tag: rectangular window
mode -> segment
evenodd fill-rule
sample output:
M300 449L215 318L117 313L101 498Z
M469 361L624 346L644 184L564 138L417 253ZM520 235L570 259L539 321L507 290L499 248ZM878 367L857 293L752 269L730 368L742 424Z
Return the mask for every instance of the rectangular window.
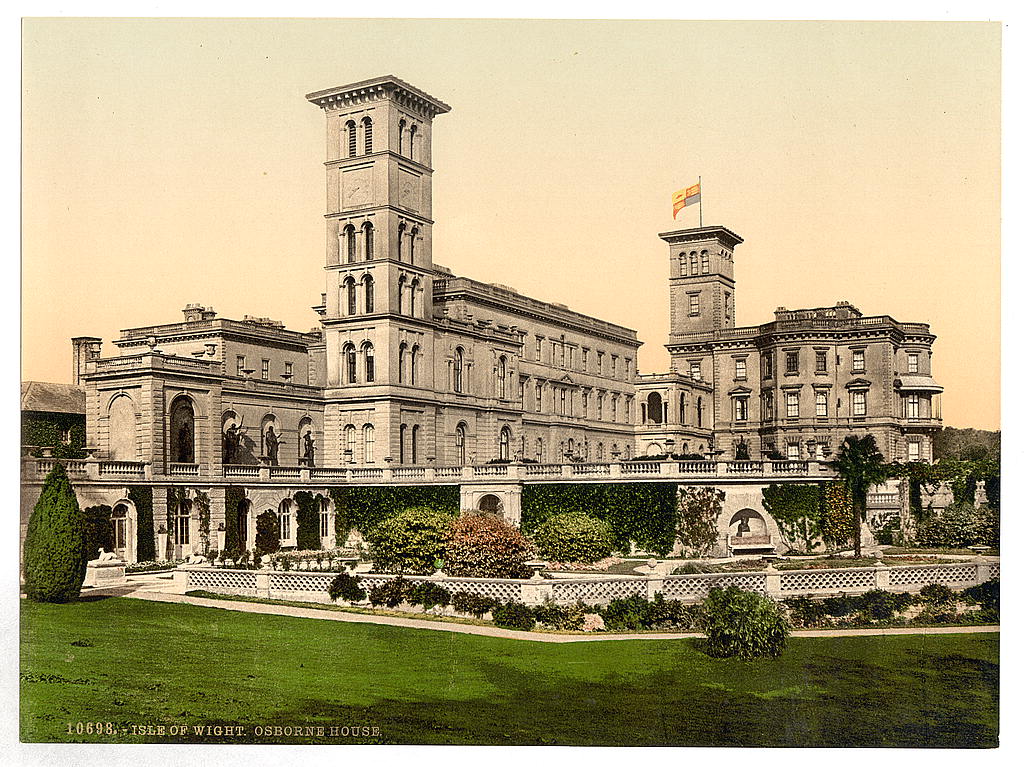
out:
M632 372L632 358L625 358L625 369L626 381L631 380Z
M603 375L604 361L604 353L598 350L597 355L597 372L599 375Z
M854 391L852 394L852 410L854 416L866 416L866 392L862 391Z
M581 404L583 412L582 415L586 416L588 413L588 394L585 390L581 395Z
M569 347L569 369L575 369L575 347Z
M738 397L734 399L734 421L747 421L747 398L743 397Z
M280 540L283 542L288 541L291 537L291 516L290 511L284 511L279 515L280 523Z
M735 362L735 378L739 380L746 380L746 359L736 359Z
M285 376L290 380L291 377L293 377L293 362L285 362L284 364Z
M763 354L762 361L762 375L764 379L769 379L773 377L773 355L771 351L768 351Z
M799 351L788 351L786 354L786 374L797 374L799 371Z
M189 544L190 523L190 517L187 511L184 513L179 512L175 516L175 528L174 532L176 545L185 545Z
M325 509L321 509L320 514L320 538L327 538L330 532L329 519L329 512Z
M556 363L557 355L557 343L552 340L550 351L550 363L553 367Z
M611 401L611 422L617 422L617 417L618 397L613 395Z
M921 458L920 441L911 441L907 443L908 461L919 461Z
M597 419L602 421L603 417L603 410L604 394L597 394Z
M787 460L800 460L800 444L797 442L787 443Z
M581 354L581 361L582 369L586 372L588 365L589 348L583 348Z
M786 395L787 418L794 418L799 417L799 394L795 392L788 392Z
M816 408L816 416L821 417L826 417L828 413L827 393L821 392L817 392L815 396Z
M824 351L816 351L815 356L815 373L827 373L827 353Z
M560 344L560 366L564 369L566 365L566 348L564 344Z
M701 380L701 369L700 362L696 361L690 361L690 377L696 380Z
M263 359L261 365L261 376L262 380L269 380L269 373L270 359Z
M611 375L613 378L618 376L618 355L611 355Z
M239 355L236 358L236 375L240 377L244 375L245 365L245 356Z
M566 391L564 388L560 390L560 397L559 414L564 416L566 413Z
M907 369L908 373L919 373L919 356L916 354L909 354L907 358Z
M852 370L855 372L864 372L865 368L865 355L864 350L854 350L853 353Z
M709 274L709 254L706 251L702 252L700 257L701 267L701 274Z
M695 316L699 314L699 294L689 294L689 313L691 316Z
M906 400L906 418L915 418L915 419L920 417L920 397L916 394L910 394Z
M541 361L542 353L542 337L537 336L536 341L536 359L539 363Z
M536 412L542 412L542 407L543 389L541 383L537 383L535 388L536 408Z

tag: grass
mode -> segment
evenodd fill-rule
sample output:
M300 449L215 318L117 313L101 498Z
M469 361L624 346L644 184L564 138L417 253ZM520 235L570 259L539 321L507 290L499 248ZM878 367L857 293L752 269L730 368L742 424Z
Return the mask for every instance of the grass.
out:
M125 742L356 742L486 744L989 747L997 745L998 635L980 634L793 639L780 659L751 662L711 659L701 653L696 640L548 644L375 625L271 616L109 597L57 606L22 601L21 684L21 736L26 741ZM380 737L258 737L256 726L378 726ZM67 735L67 725L79 722L112 722L115 735ZM244 726L243 738L196 736L192 725ZM148 735L132 727L189 725L186 735Z

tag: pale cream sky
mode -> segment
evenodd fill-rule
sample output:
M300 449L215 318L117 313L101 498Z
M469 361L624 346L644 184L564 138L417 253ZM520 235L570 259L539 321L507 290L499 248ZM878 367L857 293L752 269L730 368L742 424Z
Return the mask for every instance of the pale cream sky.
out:
M697 223L692 207L672 222L670 193L703 177L704 223L726 225L746 239L736 256L738 323L767 323L776 307L813 307L848 299L866 314L891 313L897 320L930 322L936 335L934 374L945 387L943 413L947 425L999 428L1000 26L994 23L863 23L138 20L28 20L24 27L23 174L23 379L70 381L70 336L99 335L109 344L122 327L177 321L186 302L212 304L222 316L267 315L303 331L317 324L311 309L324 288L324 119L304 93L391 73L451 104L453 111L436 119L434 135L434 260L463 275L514 286L522 292L635 328L645 343L638 362L643 373L667 369L667 248L656 233Z

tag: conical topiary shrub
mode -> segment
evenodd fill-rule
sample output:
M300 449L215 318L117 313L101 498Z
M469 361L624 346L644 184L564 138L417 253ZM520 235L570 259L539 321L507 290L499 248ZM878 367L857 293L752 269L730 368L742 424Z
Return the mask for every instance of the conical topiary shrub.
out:
M47 476L39 499L35 506L29 521L24 546L24 566L25 590L28 597L36 601L60 603L70 601L78 596L85 576L86 564L84 517L63 465L58 462Z

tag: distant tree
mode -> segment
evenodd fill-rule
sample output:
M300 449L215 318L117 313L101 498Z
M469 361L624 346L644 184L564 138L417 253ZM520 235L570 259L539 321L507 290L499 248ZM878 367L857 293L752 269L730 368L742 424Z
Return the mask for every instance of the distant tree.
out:
M861 554L861 522L866 519L867 493L869 488L886 480L889 473L873 436L869 435L862 437L848 436L840 447L836 460L831 463L846 486L851 504L855 556L859 558Z
M58 462L46 477L40 496L30 516L24 546L24 567L25 589L27 596L35 601L61 603L71 601L77 597L84 581L87 558L85 532L85 519L63 465Z

